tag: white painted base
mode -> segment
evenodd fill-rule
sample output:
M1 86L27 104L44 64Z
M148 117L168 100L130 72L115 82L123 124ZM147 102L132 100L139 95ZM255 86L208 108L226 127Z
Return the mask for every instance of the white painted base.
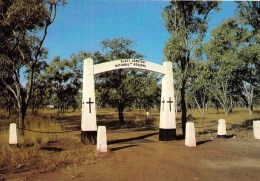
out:
M193 122L187 122L186 125L185 141L185 146L191 147L195 147L196 145L195 129L194 124Z
M17 134L16 123L11 123L9 129L9 144L13 144L11 145L16 144L18 143L17 138Z
M218 119L218 131L217 135L219 136L223 136L227 134L226 131L226 124L224 119L220 119L219 121Z
M253 131L255 139L260 139L260 121L253 121Z
M107 142L106 127L104 126L98 126L97 141L97 151L102 152L107 152Z

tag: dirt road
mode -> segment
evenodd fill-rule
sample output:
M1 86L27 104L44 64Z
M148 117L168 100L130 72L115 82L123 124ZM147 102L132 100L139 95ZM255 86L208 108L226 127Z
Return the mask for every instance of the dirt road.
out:
M158 130L154 131L113 130L108 132L109 147L109 152L104 154L99 154L97 159L91 164L87 164L82 163L78 166L77 164L51 172L45 173L35 173L32 175L28 173L23 175L24 179L29 180L119 180L139 180L143 181L158 180L174 180L178 181L187 180L200 180L235 181L256 181L260 180L260 140L253 140L250 142L242 141L235 138L225 139L203 140L197 141L197 147L191 148L184 146L184 140L165 142L158 142Z

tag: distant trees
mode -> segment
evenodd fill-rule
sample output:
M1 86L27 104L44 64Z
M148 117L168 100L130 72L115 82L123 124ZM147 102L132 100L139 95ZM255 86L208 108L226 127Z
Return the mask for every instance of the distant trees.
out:
M260 26L260 2L237 2L237 18L232 18L224 21L211 32L212 38L206 43L201 42L207 29L208 15L213 9L218 9L218 2L186 2L172 1L170 5L163 10L163 16L165 20L165 27L172 36L166 43L164 51L167 60L171 60L174 64L176 85L177 90L181 93L181 99L183 131L185 130L184 126L186 118L186 101L188 101L188 105L196 105L199 109L203 117L207 108L207 104L210 103L218 109L220 105L227 115L232 112L233 107L243 104L247 107L251 116L253 111L253 106L258 96L260 89L260 78L259 74L260 68L259 64L260 48L259 28Z
M254 20L255 22L252 26L247 19L253 16L259 18L259 13L257 16L257 3L247 2L238 2L238 16L243 18L238 19L232 18L224 21L211 32L212 38L204 44L202 49L196 49L199 56L195 57L204 61L194 63L195 70L200 66L200 71L192 75L195 79L191 78L195 84L190 87L188 94L193 94L193 96L197 96L196 91L198 87L206 88L200 90L200 95L206 91L206 96L208 96L210 101L218 108L218 104L223 108L226 114L231 113L234 106L242 103L241 100L248 109L250 115L252 115L253 109L253 105L259 92L260 88L259 74L260 68L259 64L260 60L260 47L258 39L258 30L253 29L258 20ZM195 100L195 101L200 109L199 101ZM202 94L199 99L204 98L205 94ZM259 12L259 4L258 6L258 14Z
M109 40L104 40L102 43L104 54L100 52L81 52L77 54L74 54L68 59L61 60L60 57L55 57L41 72L37 78L33 92L34 96L31 106L37 110L39 106L46 106L46 104L53 104L62 112L69 108L74 108L72 109L80 108L81 104L82 84L83 60L89 57L93 59L95 64L121 59L140 59L144 57L131 48L133 43L130 40L122 38L117 39ZM153 73L132 69L122 70L122 69L103 73L95 76L96 97L97 105L100 107L104 107L109 106L117 109L120 123L124 125L124 117L123 113L126 107L143 108L159 107L160 101L160 94L159 77Z
M99 98L101 105L108 105L117 109L120 123L123 124L125 123L123 113L126 107L131 107L135 102L137 106L150 107L155 104L158 99L158 87L156 77L153 75L143 71L131 69L126 70L120 69L109 72L106 72L96 76L96 87L98 92ZM132 41L122 38L110 40L104 40L102 43L102 47L105 52L105 55L97 54L96 57L96 63L101 63L121 59L142 59L143 56L132 49Z
M212 31L212 38L209 43L205 44L205 52L207 56L208 63L207 64L207 73L204 78L211 84L208 84L207 88L218 101L223 108L226 114L232 112L233 104L234 100L238 94L241 90L240 84L241 80L240 72L241 66L236 66L241 64L237 52L243 41L247 35L246 31L240 28L233 18L225 21L220 25Z
M33 81L38 64L46 58L47 50L42 46L47 34L49 26L54 22L56 15L57 5L66 3L64 0L26 0L28 1L20 0L15 1L11 0L1 1L0 2L0 11L1 15L0 20L0 63L1 69L0 76L0 80L5 87L10 91L16 100L16 104L19 111L19 121L22 127L25 128L25 117L31 96L34 82ZM21 82L23 71L25 71L26 84Z

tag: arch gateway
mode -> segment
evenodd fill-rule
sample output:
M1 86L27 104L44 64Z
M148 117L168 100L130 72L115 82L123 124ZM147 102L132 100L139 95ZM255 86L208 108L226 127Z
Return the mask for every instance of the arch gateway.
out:
M94 65L92 59L88 58L84 60L83 75L83 85L82 106L81 129L81 140L83 143L96 142L97 132L96 109L95 92L94 79L94 75L109 71L120 69L124 69L128 68L139 69L153 72L158 73L163 75L162 80L161 102L160 109L159 139L159 141L167 141L175 139L176 135L176 124L175 109L174 98L173 77L172 62L163 62L163 65L157 64L143 60L137 59L122 59L104 63Z

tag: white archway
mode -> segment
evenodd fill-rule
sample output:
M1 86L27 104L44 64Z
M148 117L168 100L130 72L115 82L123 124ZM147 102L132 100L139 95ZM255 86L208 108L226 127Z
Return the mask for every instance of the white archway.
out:
M161 105L160 110L159 140L164 141L173 140L176 136L176 122L175 113L174 94L173 81L172 62L163 62L163 65L156 64L148 61L137 59L122 59L104 63L93 65L93 60L89 58L84 60L83 75L83 85L82 108L81 131L81 141L84 143L91 142L95 142L97 134L96 109L95 94L94 75L108 71L130 68L139 69L159 73L163 75L162 80Z

